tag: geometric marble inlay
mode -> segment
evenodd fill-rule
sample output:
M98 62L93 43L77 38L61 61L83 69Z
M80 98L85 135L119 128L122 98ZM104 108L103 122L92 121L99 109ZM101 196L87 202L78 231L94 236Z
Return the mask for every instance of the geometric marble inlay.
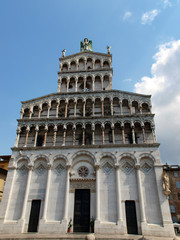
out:
M109 162L106 162L102 167L102 168L106 175L107 174L108 174L112 171L113 167Z
M65 167L60 164L57 166L56 166L55 170L58 175L60 175L65 169Z
M22 175L26 175L28 171L27 167L24 165L22 166L18 169L18 172Z
M36 171L38 175L42 175L44 172L45 168L41 163L36 169Z
M152 168L151 166L150 166L146 163L144 163L144 164L141 168L144 173L149 173Z
M131 172L133 169L132 165L127 162L122 166L122 170L127 174L131 173Z

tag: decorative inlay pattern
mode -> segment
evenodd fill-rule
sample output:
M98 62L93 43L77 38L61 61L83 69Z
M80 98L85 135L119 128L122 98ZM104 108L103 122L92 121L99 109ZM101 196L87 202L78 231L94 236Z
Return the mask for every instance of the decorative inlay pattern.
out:
M109 173L113 170L113 166L108 162L104 162L106 163L102 166L102 168L106 175L107 174L111 174Z
M65 169L65 168L62 164L58 164L55 168L55 173L56 171L57 175L61 175L61 174Z
M130 174L133 170L134 169L132 165L128 162L126 162L122 165L121 169L127 174Z
M45 171L46 168L42 165L44 164L39 164L39 165L36 169L36 173L39 175L43 175Z
M28 172L28 168L24 165L22 165L18 170L19 173L23 176L27 174Z
M141 167L142 171L146 174L150 172L152 168L152 167L145 162L143 166Z
M87 177L89 173L89 169L85 166L82 166L78 168L78 173L80 177Z

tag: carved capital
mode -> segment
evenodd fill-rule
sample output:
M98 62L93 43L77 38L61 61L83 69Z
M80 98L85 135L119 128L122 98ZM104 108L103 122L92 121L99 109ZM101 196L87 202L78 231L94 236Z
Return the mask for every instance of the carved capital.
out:
M136 170L140 170L140 165L138 164L136 164L135 167Z

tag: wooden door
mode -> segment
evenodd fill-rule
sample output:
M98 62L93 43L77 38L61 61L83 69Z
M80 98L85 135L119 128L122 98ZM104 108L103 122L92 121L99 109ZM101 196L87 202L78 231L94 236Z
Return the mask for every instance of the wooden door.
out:
M90 226L90 190L88 189L76 189L75 192L75 198L74 215L74 232L89 232Z
M39 217L41 202L41 200L32 200L32 203L30 215L28 228L28 232L37 232L38 225L39 221Z
M135 201L125 201L126 214L126 218L127 230L128 234L138 234L137 224L136 209L135 205Z

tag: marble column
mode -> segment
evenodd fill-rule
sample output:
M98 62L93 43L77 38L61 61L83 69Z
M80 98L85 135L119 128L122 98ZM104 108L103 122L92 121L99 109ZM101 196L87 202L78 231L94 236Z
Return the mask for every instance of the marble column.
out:
M29 125L26 129L26 134L24 147L27 147L28 138L30 130Z
M153 139L153 143L156 143L157 142L156 138L155 129L156 128L152 127L152 131Z
M104 116L104 100L101 100L101 108L102 116Z
M122 126L122 141L124 145L125 143L125 139L124 126Z
M132 126L132 136L133 144L136 144L135 137L135 133L134 126Z
M47 112L47 118L49 118L51 105L49 102Z
M22 107L20 114L21 114L20 119L22 119L23 118L24 110Z
M33 111L31 107L29 117L30 120L32 117L32 115Z
M112 117L114 113L113 106L113 99L111 99L110 102L111 111L111 115Z
M16 175L17 173L17 169L14 165L14 163L11 167L11 163L10 165L12 159L11 158L8 168L8 177L11 176L13 176L9 178L12 179L11 181L9 193L7 200L7 202L6 211L5 209L1 209L0 214L0 219L2 219L3 215L2 217L2 212L5 211L5 213L4 220L6 221L8 214L9 211L11 211L10 207L11 199L15 196L12 196L13 190L15 186L14 187ZM10 172L13 171L13 173Z
M85 105L86 107L85 103L86 104L84 100L83 103L83 117L87 116L84 114L86 114L85 111Z
M47 138L48 126L46 125L44 129L45 131L44 138L43 147L47 146L46 145Z
M62 146L65 146L66 140L66 130L68 129L64 128L63 131L64 129L63 136L63 141Z
M92 91L95 91L95 77L93 75L92 80Z
M104 126L102 126L102 144L106 143L105 142L104 135L104 130L105 130Z
M76 71L78 71L78 61L76 61Z
M99 221L100 219L100 182L99 184L100 179L98 178L100 178L99 173L100 175L99 170L100 172L100 166L98 165L94 166L96 167L96 220Z
M96 102L92 101L92 114L93 118L95 114L95 103Z
M76 144L76 129L77 128L73 127L73 146L77 145Z
M82 135L83 133L82 138L82 145L85 145L85 128L83 128L83 130Z
M65 105L65 118L67 118L68 105L68 102L66 100Z
M101 90L103 91L104 86L103 81L103 76L101 76Z
M120 166L116 164L115 166L116 174L116 191L117 195L116 193L117 210L117 222L122 221L122 210L121 195L121 191L120 187L121 189L120 182Z
M76 117L76 113L77 105L77 101L75 101L74 104L74 117Z
M129 103L129 107L130 115L132 115L132 103Z
M140 114L142 114L142 104L139 108Z
M20 135L21 130L20 127L18 127L16 133L17 133L14 147L18 147Z
M136 165L135 168L136 169L137 181L138 194L139 200L140 210L141 218L141 222L146 222L145 209L143 195L142 185L140 171L140 165Z
M41 116L42 107L39 107L38 116L39 119Z
M68 219L68 213L69 197L69 189L70 181L69 177L70 173L70 165L67 165L66 168L66 185L65 194L64 209L64 214L63 219L66 220Z
M114 145L115 143L115 139L114 126L110 129L112 129L112 141Z
M57 102L56 111L56 118L58 118L59 110L60 102L58 98Z
M48 206L49 194L50 185L51 177L51 166L52 168L51 164L48 164L48 168L47 179L46 185L45 198L44 203L43 214L42 219L45 221L47 217L47 210Z
M77 92L78 79L76 76L75 81L75 92Z
M55 125L54 128L53 143L53 146L56 146L57 132L57 125Z
M37 143L38 131L39 131L39 127L38 124L35 128L35 134L34 143L34 147L36 147Z
M62 80L60 79L58 79L58 88L57 92L60 93L61 89Z
M143 139L143 143L146 143L146 139L144 126L142 126L142 131Z
M121 99L119 102L120 108L120 115L123 115L122 103Z
M68 84L66 86L66 90L68 94L69 91L69 85L70 81L68 77L66 84Z
M24 198L22 210L21 217L20 219L23 220L25 220L25 216L27 205L28 198L30 187L31 179L32 175L33 167L34 166L30 165L28 167L29 170L28 171L27 181L26 185Z
M84 92L86 92L86 79L84 77Z

